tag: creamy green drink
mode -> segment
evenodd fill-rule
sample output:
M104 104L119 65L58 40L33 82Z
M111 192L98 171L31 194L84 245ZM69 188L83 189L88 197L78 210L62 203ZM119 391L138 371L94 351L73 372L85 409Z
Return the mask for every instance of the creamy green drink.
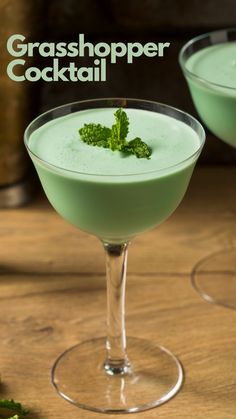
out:
M195 130L185 123L173 117L160 113L139 109L125 108L130 123L128 137L133 138L138 136L145 140L152 151L150 159L142 158L103 148L90 146L81 141L78 131L84 124L93 122L111 126L113 122L115 108L95 108L72 113L52 120L35 130L29 137L28 145L31 155L47 197L56 210L66 219L79 228L95 235L106 241L116 243L123 242L159 224L169 216L177 207L185 194L192 172L201 148L199 136Z
M219 138L235 148L236 148L236 28L231 28L210 32L196 37L188 41L181 50L179 56L179 61L183 72L188 84L194 104L201 118L208 128ZM196 264L191 280L194 289L198 291L202 298L209 302L219 304L229 308L236 309L236 303L235 299L236 291L235 287L236 281L233 273L235 272L236 250L232 248L221 251L204 258ZM219 279L216 285L215 277L212 274L215 266L222 267ZM228 275L229 272L233 274Z
M216 42L216 44L210 45L199 49L198 44L203 37L196 38L196 52L190 53L188 57L187 49L193 48L193 42L186 46L185 50L182 54L182 67L186 77L195 106L200 116L208 128L218 137L236 148L236 121L235 117L236 103L236 41L224 42L225 38L219 31L218 35L213 33L210 38L206 35L204 39L210 42ZM186 52L186 57L183 56Z
M161 223L174 211L184 196L195 164L204 144L205 134L199 122L188 114L170 106L151 101L123 98L106 98L76 102L53 109L39 116L25 130L25 144L35 166L48 199L61 216L79 228L98 237L102 242L106 258L107 300L107 336L82 342L68 349L58 357L53 366L51 377L53 385L60 396L79 407L97 412L122 413L143 411L165 403L179 391L183 382L183 370L180 362L168 349L145 340L129 337L127 346L125 327L125 289L129 240L135 236Z

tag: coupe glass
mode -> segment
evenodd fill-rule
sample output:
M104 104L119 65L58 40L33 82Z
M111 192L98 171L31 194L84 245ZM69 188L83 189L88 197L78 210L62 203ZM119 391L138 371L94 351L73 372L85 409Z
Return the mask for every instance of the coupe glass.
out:
M235 88L217 84L198 76L186 67L187 60L195 53L207 47L219 44L231 42L236 42L236 27L231 29L214 31L194 38L184 45L180 52L179 60L182 70L187 81L194 104L199 115L209 130L223 141L236 148L236 81ZM228 249L224 249L220 252L209 255L197 264L193 271L192 278L192 283L194 287L202 297L209 302L223 305L227 307L236 309L236 248L233 246ZM236 56L232 58L232 63L235 67L235 81L236 79Z
M174 108L151 101L117 98L119 99L100 99L77 102L56 108L41 115L28 126L25 133L25 144L35 166L47 197L59 214L74 225L98 237L104 246L106 258L107 294L107 337L97 338L80 343L66 350L56 361L52 370L52 382L59 394L68 401L82 408L100 412L121 413L142 411L163 404L177 393L183 383L183 371L179 360L167 349L142 339L130 336L126 341L125 324L125 290L128 244L133 237L159 224L173 212L181 201L185 193L195 165L205 140L204 130L198 121L189 115ZM196 132L199 138L199 146L195 153L174 166L145 173L138 173L127 175L97 175L66 170L44 161L31 150L29 139L33 132L48 122L69 114L85 110L110 107L115 108L121 107L144 110L167 115L188 125Z

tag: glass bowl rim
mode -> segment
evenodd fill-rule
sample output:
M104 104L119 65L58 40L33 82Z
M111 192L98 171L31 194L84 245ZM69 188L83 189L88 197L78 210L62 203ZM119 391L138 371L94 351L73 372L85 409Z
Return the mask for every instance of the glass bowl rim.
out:
M32 155L38 162L55 172L55 170L61 172L71 173L88 177L105 178L113 178L136 177L146 175L148 174L161 173L181 166L191 160L196 156L199 155L204 145L206 137L205 131L201 123L194 117L188 113L172 106L160 102L143 99L120 97L108 97L106 98L98 98L71 102L48 110L39 115L31 121L26 128L24 134L24 143L29 155ZM180 120L182 122L194 130L199 138L199 146L196 151L186 158L175 164L159 169L151 170L146 172L121 174L100 174L67 169L51 163L40 157L30 149L28 142L30 135L28 134L33 125L46 116L56 111L80 104L85 106L93 103L104 102L104 103L108 101L119 102L125 101L133 103L139 102L148 105L158 106L167 109L171 109L175 113L183 115L193 122L198 129L199 133L191 126L185 122ZM65 113L64 115L58 115L58 117L50 119L46 123L66 115L69 113ZM91 109L90 107L74 111L76 112ZM134 109L140 109L138 108L133 108L128 105L127 108ZM120 107L115 105L109 107ZM95 105L92 109L96 109ZM157 113L162 113L160 112L153 111ZM167 112L165 115L169 116ZM146 108L141 110L147 110ZM152 111L150 108L148 111Z

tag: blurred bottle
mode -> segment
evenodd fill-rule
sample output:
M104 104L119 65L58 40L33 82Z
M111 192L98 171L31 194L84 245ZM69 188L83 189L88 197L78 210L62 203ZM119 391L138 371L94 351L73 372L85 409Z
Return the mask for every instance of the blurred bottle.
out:
M9 37L14 34L23 34L28 39L35 40L42 29L42 23L41 14L44 0L1 0L0 5L0 208L21 206L29 200L32 192L32 182L30 178L30 174L29 161L26 154L23 142L23 136L25 128L32 117L33 104L32 100L37 98L37 94L32 95L30 90L37 88L33 83L25 82L15 82L9 79L6 71L8 63L13 59L7 51L6 44Z

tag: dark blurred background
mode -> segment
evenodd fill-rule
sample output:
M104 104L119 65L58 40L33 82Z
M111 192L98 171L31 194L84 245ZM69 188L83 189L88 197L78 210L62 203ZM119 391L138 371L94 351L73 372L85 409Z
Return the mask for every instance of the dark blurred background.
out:
M0 40L1 44L0 67L0 185L5 186L19 181L28 176L28 165L25 161L25 151L23 145L23 132L29 120L34 116L45 110L68 102L91 98L114 96L134 97L159 101L182 109L196 115L186 84L178 63L178 54L180 49L187 40L199 34L212 30L236 26L236 0L230 0L125 0L0 0ZM15 33L23 33L29 41L41 41L66 42L77 41L78 33L84 33L86 41L97 42L152 42L170 41L171 45L163 59L142 57L135 59L132 65L128 65L125 60L119 60L117 64L108 66L106 82L56 82L18 83L10 81L4 73L10 58L5 50L6 38ZM236 162L236 150L216 138L208 132L207 143L201 158L202 164L232 164ZM48 63L44 58L43 67ZM86 66L86 57L82 64Z

